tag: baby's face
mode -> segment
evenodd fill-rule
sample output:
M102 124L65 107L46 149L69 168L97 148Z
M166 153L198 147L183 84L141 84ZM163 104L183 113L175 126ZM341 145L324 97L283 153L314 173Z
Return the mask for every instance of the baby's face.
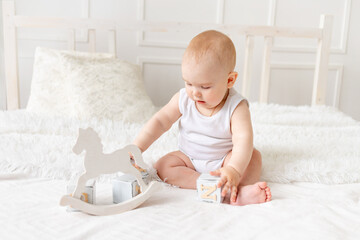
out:
M222 101L226 94L228 89L228 79L229 73L219 66L210 62L206 62L194 63L194 61L188 61L184 60L182 64L182 73L187 93L190 98L195 101L197 105L206 108L211 109L215 107Z

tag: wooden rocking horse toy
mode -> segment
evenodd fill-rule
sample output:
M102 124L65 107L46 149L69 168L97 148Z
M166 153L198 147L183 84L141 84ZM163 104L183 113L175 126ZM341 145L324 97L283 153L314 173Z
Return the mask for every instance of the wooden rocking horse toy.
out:
M162 186L158 181L151 181L148 186L143 180L140 172L131 162L129 152L133 155L136 165L143 169L147 169L147 166L143 161L140 149L134 145L128 145L122 149L117 150L110 154L104 154L100 138L96 132L92 129L88 128L85 130L80 128L78 140L73 148L73 153L80 154L84 149L86 153L84 161L85 172L79 177L76 188L72 195L66 195L61 198L60 205L64 206L71 205L71 207L93 215L108 215L121 213L135 208L144 202L156 191ZM141 189L141 193L133 198L117 204L107 205L95 205L82 201L80 198L85 189L86 182L90 179L95 178L102 174L108 174L115 173L117 172L121 172L134 175L139 183Z

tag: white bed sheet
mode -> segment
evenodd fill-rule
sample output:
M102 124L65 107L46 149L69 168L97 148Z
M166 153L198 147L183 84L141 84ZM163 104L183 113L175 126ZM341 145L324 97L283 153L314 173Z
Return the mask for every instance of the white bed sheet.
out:
M0 204L1 225L0 232L1 239L146 239L150 240L169 239L360 239L360 184L329 185L310 183L297 183L289 184L269 183L273 194L273 200L268 203L238 207L225 204L212 204L196 201L196 190L187 190L166 186L137 209L119 215L107 216L92 216L77 212L68 212L58 204L61 196L65 193L67 182L62 180L54 180L42 178L33 178L22 175L4 175L0 176L0 187L1 191ZM98 195L103 197L101 201L106 201L111 185L107 184L99 184Z

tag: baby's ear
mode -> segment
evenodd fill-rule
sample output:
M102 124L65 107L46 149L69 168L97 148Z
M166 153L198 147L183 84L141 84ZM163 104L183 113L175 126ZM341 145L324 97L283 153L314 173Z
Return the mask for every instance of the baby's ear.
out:
M232 88L234 85L237 79L238 75L238 73L236 72L230 72L228 76L228 81L227 85L228 83L228 88Z

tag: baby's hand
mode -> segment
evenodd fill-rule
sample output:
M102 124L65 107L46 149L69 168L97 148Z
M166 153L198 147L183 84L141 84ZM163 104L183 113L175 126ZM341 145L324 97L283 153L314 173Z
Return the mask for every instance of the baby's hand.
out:
M130 152L128 152L129 156L130 156L130 160L133 166L134 165L137 169L138 167L138 166L135 161L133 154Z
M219 182L218 185L219 188L223 186L223 189L221 195L224 197L230 188L231 193L230 198L230 202L235 202L237 196L238 186L240 182L241 176L233 167L229 166L225 166L215 171L211 171L210 174L214 176L219 176L221 177Z

